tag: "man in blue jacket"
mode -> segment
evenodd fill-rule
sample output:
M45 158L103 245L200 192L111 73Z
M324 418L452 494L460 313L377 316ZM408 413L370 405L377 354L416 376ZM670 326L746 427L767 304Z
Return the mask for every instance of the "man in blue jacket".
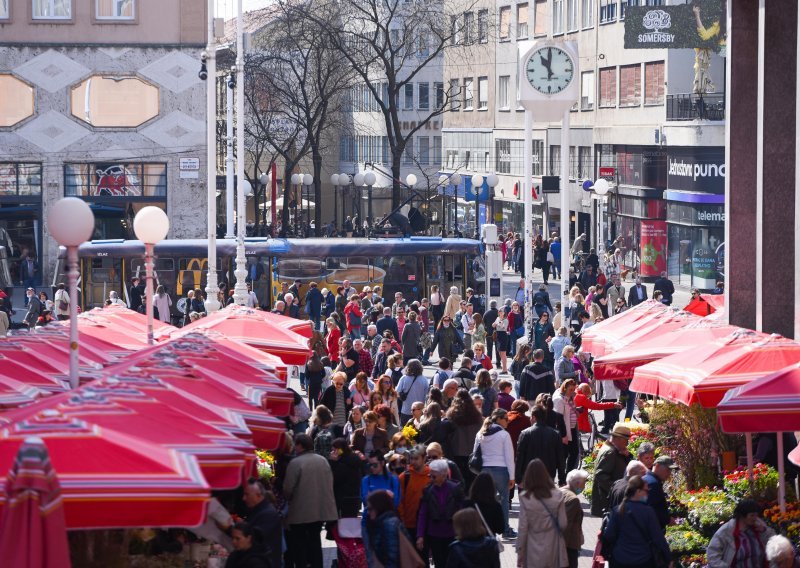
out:
M323 299L321 291L319 290L316 282L311 282L304 302L307 307L306 309L310 319L313 322L314 330L318 332L319 328Z
M655 512L663 532L669 523L670 519L668 502L663 487L663 483L669 480L672 474L671 468L674 464L673 460L669 456L663 455L656 459L652 470L644 475L643 479L649 487L647 504L651 506Z

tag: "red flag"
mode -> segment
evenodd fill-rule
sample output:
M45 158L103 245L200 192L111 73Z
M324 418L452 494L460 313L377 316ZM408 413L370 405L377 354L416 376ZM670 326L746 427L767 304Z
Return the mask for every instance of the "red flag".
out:
M532 197L534 201L537 200L538 200L538 188L532 184Z

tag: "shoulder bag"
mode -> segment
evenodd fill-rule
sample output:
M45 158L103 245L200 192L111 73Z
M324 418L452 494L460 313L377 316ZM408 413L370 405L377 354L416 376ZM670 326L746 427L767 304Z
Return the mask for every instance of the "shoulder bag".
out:
M412 383L406 391L399 391L398 393L398 397L400 401L404 403L406 400L417 379L420 377L416 376L415 376L412 382Z
M469 470L473 473L477 475L481 473L483 465L482 450L480 442L474 452L469 456L468 465Z
M399 564L400 568L423 568L427 565L420 557L414 545L406 534L400 523L398 526L398 538Z

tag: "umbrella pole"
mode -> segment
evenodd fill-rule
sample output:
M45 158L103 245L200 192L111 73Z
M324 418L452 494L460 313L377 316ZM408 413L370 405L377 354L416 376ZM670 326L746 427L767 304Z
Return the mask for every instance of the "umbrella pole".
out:
M784 454L783 433L778 431L777 436L778 471L779 478L778 481L778 495L781 513L786 513L785 492L785 477L784 473L785 465L784 463L785 459Z
M745 434L746 444L747 463L748 473L748 477L750 488L751 495L753 494L754 490L753 458L753 454L752 433L748 432Z

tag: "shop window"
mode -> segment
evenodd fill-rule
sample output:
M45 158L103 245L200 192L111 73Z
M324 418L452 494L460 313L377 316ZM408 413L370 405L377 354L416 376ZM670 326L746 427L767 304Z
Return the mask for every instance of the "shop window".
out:
M33 115L34 111L34 92L32 87L19 79L9 74L0 74L0 92L4 94L0 98L0 127L7 127L12 126L24 119Z
M72 0L33 0L32 5L32 15L33 19L72 19L71 6Z
M142 198L155 197L165 197L167 192L166 164L160 163L136 163L132 164L116 163L95 163L91 164L65 164L65 195L93 198L114 197Z
M157 88L137 78L131 77L109 77L96 75L87 79L72 89L71 98L71 109L72 115L96 127L136 127L158 115L159 111L159 92Z
M41 195L42 187L42 164L36 163L0 163L0 197L17 196L21 195L26 196Z
M129 20L134 19L135 0L96 0L96 18L102 20Z

